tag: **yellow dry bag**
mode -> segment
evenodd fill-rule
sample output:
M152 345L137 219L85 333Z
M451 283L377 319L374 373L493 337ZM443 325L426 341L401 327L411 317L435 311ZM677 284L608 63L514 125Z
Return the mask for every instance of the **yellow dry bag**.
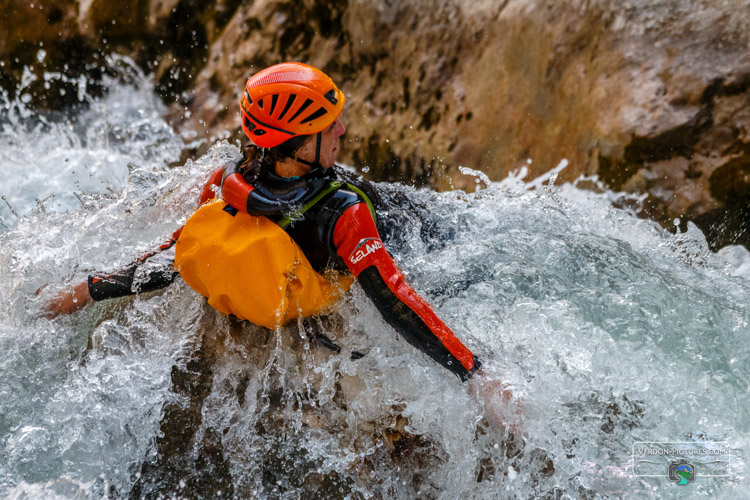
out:
M217 310L268 328L276 328L291 319L321 313L350 288L352 281L351 275L332 272L323 276L314 270L300 248L284 230L266 217L251 216L242 212L232 215L224 210L226 203L220 200L203 205L187 221L176 244L175 264L186 283L197 292L207 297L210 305Z

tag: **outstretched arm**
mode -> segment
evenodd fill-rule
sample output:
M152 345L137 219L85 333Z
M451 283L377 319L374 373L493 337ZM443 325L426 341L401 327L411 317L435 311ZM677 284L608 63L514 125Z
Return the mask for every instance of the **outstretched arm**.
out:
M101 300L120 297L159 289L167 286L172 283L178 273L173 266L173 257L166 257L164 252L174 246L182 230L180 227L169 239L156 250L143 255L129 266L122 270L111 274L98 274L90 275L87 281L60 291L46 303L44 307L47 316L51 318L60 314L69 314L79 310L93 300ZM217 190L221 184L223 169L221 167L213 171L203 189L199 201L199 206L214 198ZM150 269L143 273L144 265L149 260ZM42 290L44 286L37 291L37 296ZM154 261L161 257L159 262ZM136 278L138 273L142 274Z
M429 304L414 291L405 280L404 276L384 247L366 203L359 203L346 209L337 221L334 230L333 242L337 252L360 283L368 296L389 324L410 343L424 352L444 367L466 380L480 368L481 362L436 315Z
M156 250L143 255L128 267L118 272L106 275L100 274L90 275L87 281L59 292L45 305L46 315L50 318L62 314L69 314L82 308L90 302L119 297L156 290L171 284L178 273L173 266L173 258L161 253L172 248L181 232L181 228L174 233L172 237ZM141 268L149 259L163 257L160 261L145 272ZM140 272L141 276L136 276Z
M143 255L132 264L119 272L107 275L98 274L89 276L88 281L88 292L93 300L101 300L119 297L156 290L167 286L173 282L178 272L173 268L173 258L164 258L152 269L148 269L138 280L135 275L143 265L150 259L173 247L183 228L179 228L169 239L156 250Z

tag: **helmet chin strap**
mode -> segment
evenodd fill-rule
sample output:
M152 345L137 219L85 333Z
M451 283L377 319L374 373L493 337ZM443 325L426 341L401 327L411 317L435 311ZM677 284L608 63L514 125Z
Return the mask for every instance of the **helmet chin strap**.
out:
M293 157L294 160L307 166L311 167L311 171L307 173L315 172L324 168L320 162L320 158L322 139L322 132L316 133L316 144L315 159L313 162L300 158Z

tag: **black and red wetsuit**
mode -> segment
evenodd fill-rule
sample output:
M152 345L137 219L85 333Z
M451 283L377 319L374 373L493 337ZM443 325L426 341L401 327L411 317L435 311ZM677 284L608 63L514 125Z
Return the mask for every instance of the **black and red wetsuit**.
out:
M411 288L383 244L366 199L366 186L356 187L348 175L349 184L330 192L307 209L302 216L285 225L284 229L300 247L314 269L320 272L331 268L350 271L387 322L412 345L464 380L468 379L481 365L478 359L435 314L430 305ZM227 206L227 211L240 210L255 215L264 215L279 223L291 205L299 206L321 192L344 173L331 168L324 171L319 169L299 178L285 178L265 173L243 193L243 206ZM177 272L173 270L151 273L137 287L133 286L135 273L143 258L125 272L104 278L89 278L89 289L92 297L97 300L151 290L164 286L173 280ZM239 176L238 167L243 159L239 157L223 168L223 182L231 175ZM170 248L179 236L179 231L162 248ZM216 172L209 183L219 184L220 174ZM212 197L207 188L202 198ZM225 188L232 185L225 182Z

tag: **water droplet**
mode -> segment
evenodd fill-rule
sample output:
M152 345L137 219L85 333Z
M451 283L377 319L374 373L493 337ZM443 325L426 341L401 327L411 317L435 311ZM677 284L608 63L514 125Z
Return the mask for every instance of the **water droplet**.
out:
M43 49L39 49L39 50L36 55L37 60L39 63L43 62L46 57L46 51Z
M370 167L369 166L365 166L362 168L362 172L366 173L370 171Z

